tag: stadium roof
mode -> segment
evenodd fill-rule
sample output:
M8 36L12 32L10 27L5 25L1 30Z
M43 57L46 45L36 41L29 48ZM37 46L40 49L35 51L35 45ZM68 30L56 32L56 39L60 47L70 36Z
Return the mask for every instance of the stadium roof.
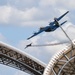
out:
M0 64L3 64L17 69L28 73L31 74L38 75L42 75L46 66L47 65L36 58L30 55L25 52L14 47L2 42L0 42Z
M73 42L73 48L71 44L70 43L67 47L60 51L52 57L52 58L46 68L43 75L75 75L75 40L71 41Z

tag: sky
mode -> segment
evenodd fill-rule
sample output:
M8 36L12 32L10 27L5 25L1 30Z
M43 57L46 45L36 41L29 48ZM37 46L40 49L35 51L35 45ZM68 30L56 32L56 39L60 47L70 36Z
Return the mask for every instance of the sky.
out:
M50 22L53 21L54 17L58 17L67 11L69 11L69 13L58 23L61 23L66 20L68 21L67 23L62 26L62 27L66 32L71 39L72 41L75 37L75 20L74 22L75 18L75 4L74 0L67 0L69 1L65 0L0 0L0 41L4 42L22 50L27 53L35 57L45 63L48 64L48 63L54 54L59 51L66 47L66 45L68 45L69 44L64 44L56 46L50 46L46 47L48 46L42 47L32 47L25 49L24 49L26 45L32 42L35 45L44 44L55 43L69 41L64 34L60 28L59 28L53 32L49 32L49 33L44 32L29 40L26 39L31 36L33 33L38 31L40 27L44 27L48 25L49 25ZM29 75L25 73L10 67L6 66L0 64L0 75Z

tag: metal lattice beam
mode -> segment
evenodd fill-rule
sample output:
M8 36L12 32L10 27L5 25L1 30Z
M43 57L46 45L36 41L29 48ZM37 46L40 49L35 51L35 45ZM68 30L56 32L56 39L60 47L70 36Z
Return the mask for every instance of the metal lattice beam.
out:
M33 60L29 58L25 55L23 55L13 50L2 45L0 45L0 64L3 64L17 69L28 73L32 75L42 75L45 67L39 64Z

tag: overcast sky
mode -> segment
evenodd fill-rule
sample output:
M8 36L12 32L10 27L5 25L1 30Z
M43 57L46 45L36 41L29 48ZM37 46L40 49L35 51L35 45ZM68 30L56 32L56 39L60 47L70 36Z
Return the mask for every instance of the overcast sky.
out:
M49 33L46 33L44 32L29 40L26 39L34 33L34 32L38 31L40 27L42 27L47 26L52 20L53 22L54 17L58 17L67 11L71 11L59 22L61 23L66 20L69 21L61 27L63 27L63 28L72 40L75 38L75 20L74 22L75 18L75 0L0 0L0 41L2 41L18 48L29 54L30 54L35 57L47 64L48 64L48 63L53 55L58 51L63 49L64 47L65 49L66 44L61 45L57 46L40 47L35 47L34 49L34 47L26 49L23 48L28 44L32 42L34 45L37 44L45 44L61 42L69 41L61 30L60 28L59 28L53 32ZM0 75L29 75L25 73L9 67L2 65L0 65L1 69L0 67Z

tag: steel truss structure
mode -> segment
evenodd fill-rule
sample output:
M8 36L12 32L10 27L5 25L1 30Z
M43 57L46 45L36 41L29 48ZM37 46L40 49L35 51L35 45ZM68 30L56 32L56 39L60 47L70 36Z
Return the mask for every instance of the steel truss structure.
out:
M45 70L43 75L75 75L75 39L73 42L74 46L73 44L73 49L71 45L70 45L66 48L61 51L55 55L49 63Z
M17 69L28 73L32 75L42 75L44 70L45 66L42 65L35 60L34 60L30 58L26 55L24 55L21 53L15 50L12 50L14 49L10 47L6 45L5 45L0 42L0 64L6 65Z

